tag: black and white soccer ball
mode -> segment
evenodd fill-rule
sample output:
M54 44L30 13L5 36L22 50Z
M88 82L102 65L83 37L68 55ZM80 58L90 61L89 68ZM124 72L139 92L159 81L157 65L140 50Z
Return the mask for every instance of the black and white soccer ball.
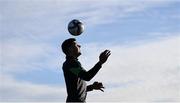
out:
M70 21L68 25L68 30L71 35L75 36L79 36L84 30L84 26L82 22L79 20L75 19L71 21Z

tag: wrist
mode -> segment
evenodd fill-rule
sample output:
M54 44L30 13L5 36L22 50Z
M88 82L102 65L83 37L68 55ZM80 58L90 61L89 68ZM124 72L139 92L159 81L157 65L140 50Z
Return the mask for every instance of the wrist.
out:
M100 60L98 63L98 64L102 65L103 64Z
M94 88L93 85L88 85L86 91L88 92L89 91L93 91Z
M93 91L94 89L94 85L92 85L94 84L90 85L90 90Z

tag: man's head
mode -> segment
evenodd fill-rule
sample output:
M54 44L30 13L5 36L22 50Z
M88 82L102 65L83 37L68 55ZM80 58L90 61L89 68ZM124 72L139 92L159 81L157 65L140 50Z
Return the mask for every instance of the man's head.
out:
M80 48L81 46L78 44L77 43L75 38L70 38L66 40L62 43L61 47L62 49L62 50L65 54L66 56L70 56L77 57L81 55Z

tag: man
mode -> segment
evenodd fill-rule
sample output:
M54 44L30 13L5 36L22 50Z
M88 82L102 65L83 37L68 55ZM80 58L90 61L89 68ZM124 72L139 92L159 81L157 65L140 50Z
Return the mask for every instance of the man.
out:
M95 66L91 69L88 71L87 71L82 67L80 62L78 61L78 57L81 55L80 48L81 47L78 43L77 45L76 39L72 38L71 38L64 41L61 46L62 48L62 50L66 56L66 60L63 65L63 69L66 85L67 93L67 97L66 102L85 102L87 93L89 91L95 90L99 90L103 91L102 89L104 88L102 84L103 83L95 82L91 85L89 85L87 86L85 81L90 81L96 74L100 69L102 65L103 64L105 63L110 55L111 54L109 50L106 50L100 54L99 59L99 60Z

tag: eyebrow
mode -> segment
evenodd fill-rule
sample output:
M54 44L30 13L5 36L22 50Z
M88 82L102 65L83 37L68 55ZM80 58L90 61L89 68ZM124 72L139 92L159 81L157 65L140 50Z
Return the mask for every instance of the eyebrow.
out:
M72 44L72 45L76 45L78 43L74 41Z

